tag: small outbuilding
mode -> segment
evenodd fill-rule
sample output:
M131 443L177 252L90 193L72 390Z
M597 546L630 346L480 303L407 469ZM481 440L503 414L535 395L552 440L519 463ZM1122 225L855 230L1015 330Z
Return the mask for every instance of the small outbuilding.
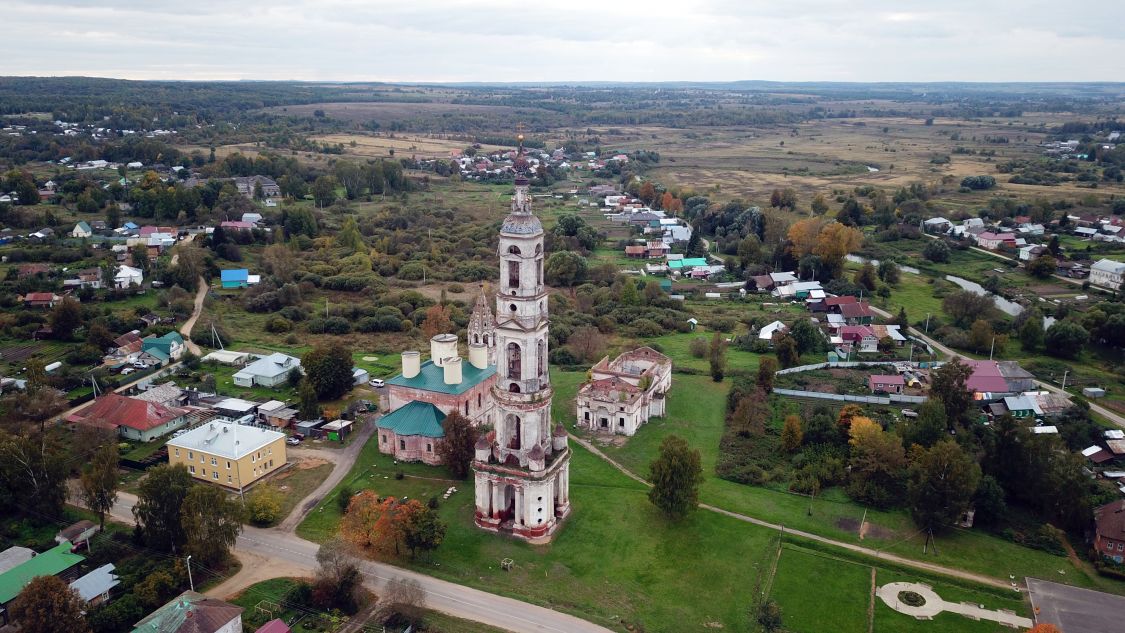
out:
M901 394L903 390L905 383L903 376L897 374L893 375L871 375L869 378L869 388L872 393L888 393Z

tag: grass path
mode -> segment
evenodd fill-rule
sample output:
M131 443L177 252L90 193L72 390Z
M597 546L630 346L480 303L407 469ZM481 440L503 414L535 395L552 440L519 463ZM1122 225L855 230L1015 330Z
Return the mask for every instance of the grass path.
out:
M784 535L794 536L845 549L868 556L893 562L900 565L1003 589L1009 587L1009 582L992 577L935 564L919 561L874 549L825 537L801 530L797 530L711 505L700 503L700 508L773 530L779 531ZM604 453L591 443L572 434L570 438L627 476L651 488L651 483L627 469Z

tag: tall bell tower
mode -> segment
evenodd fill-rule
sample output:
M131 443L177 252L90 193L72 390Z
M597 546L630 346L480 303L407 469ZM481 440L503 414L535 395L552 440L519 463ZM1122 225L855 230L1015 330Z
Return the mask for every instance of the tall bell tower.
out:
M550 410L553 393L548 370L548 297L543 281L543 230L540 220L532 213L521 134L516 164L517 174L511 210L502 225L499 243L500 276L496 299L495 349L498 378L492 392L496 404L495 429L478 442L474 464L476 495L476 523L483 528L539 542L547 542L569 511L569 452L566 432L561 424L552 426Z

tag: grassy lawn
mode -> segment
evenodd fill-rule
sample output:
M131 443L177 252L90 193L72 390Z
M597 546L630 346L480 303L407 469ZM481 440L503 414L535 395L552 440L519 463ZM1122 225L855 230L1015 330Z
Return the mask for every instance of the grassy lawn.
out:
M296 391L285 382L275 388L257 386L251 387L245 387L233 384L233 375L243 368L230 366L210 362L201 364L201 371L213 374L215 378L216 389L219 394L264 402L270 400L294 401L296 397Z
M700 511L679 524L667 522L647 501L645 489L584 450L576 448L571 463L573 512L551 546L537 547L481 531L472 524L474 505L471 482L457 482L458 491L438 509L448 528L445 542L429 561L403 562L416 569L453 581L570 612L611 628L621 629L624 623L642 624L649 631L680 631L718 622L729 631L752 631L746 612L754 576L752 563L765 555L770 532L725 517ZM378 453L374 443L367 444L351 476L342 483L354 489L371 488L380 493L426 499L451 486L440 469L417 465L400 465L405 479L395 480L393 461ZM334 533L339 520L336 498L331 494L297 530L300 535L320 542ZM499 570L499 561L506 556L517 561L511 573Z
M1029 606L1020 593L945 581L930 576L881 565L870 559L859 557L853 560L839 557L791 543L784 543L770 590L770 597L781 606L785 630L795 633L818 633L822 631L867 632L872 569L876 571L875 584L879 586L893 582L917 582L929 585L942 599L954 602L966 602L993 610L1004 609L1025 617L1030 616ZM874 601L874 633L999 633L1013 630L995 622L976 621L954 613L945 612L930 620L919 620L892 610L877 596Z
M128 460L141 461L150 456L164 446L168 438L166 435L151 442L129 442L130 447L128 451L122 454L121 457Z
M250 586L230 602L245 609L243 616L244 626L253 629L274 618L279 618L288 623L297 620L290 626L294 633L301 633L321 631L335 631L343 624L346 618L325 616L313 608L302 607L286 601L288 593L300 583L300 579L288 578L273 578Z
M867 617L870 593L870 566L832 558L818 552L783 546L769 595L781 608L785 630L797 633L817 633L828 631L839 633L866 633L868 621Z
M667 403L668 415L663 419L653 419L621 446L605 446L601 449L633 472L645 476L663 438L671 434L680 435L701 451L705 480L700 489L700 498L703 502L786 526L841 540L860 543L904 556L1001 578L1008 575L1041 577L1086 587L1094 586L1092 581L1063 557L1024 547L978 530L955 530L939 536L939 553L922 554L925 539L904 510L881 511L867 508L851 500L838 489L825 490L811 502L807 497L767 487L749 486L720 479L714 473L722 430L726 392L730 381L717 384L705 376L675 375ZM583 374L558 372L553 377L556 393L553 415L557 419L572 419L573 413L570 403L577 387L584 378ZM883 529L860 540L857 533L860 521L864 520ZM1125 585L1099 578L1098 588L1116 592L1125 591Z
M293 511L297 504L309 494L327 478L333 469L333 464L323 463L321 459L308 462L312 467L303 467L304 461L297 461L292 467L272 478L270 482L278 487L282 494L282 503L278 521L274 522L270 526L276 525Z

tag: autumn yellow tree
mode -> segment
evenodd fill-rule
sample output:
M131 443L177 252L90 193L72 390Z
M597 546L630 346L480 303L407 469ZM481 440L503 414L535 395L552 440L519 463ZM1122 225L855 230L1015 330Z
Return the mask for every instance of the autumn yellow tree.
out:
M795 258L799 259L808 254L812 253L818 242L818 236L825 225L824 219L817 217L798 221L791 225L787 234L788 239L791 243L790 249Z
M833 222L823 227L817 235L815 244L811 252L821 259L822 265L833 272L833 277L838 276L843 266L844 257L859 248L863 240L863 236L861 232L854 228L846 226L837 222Z

